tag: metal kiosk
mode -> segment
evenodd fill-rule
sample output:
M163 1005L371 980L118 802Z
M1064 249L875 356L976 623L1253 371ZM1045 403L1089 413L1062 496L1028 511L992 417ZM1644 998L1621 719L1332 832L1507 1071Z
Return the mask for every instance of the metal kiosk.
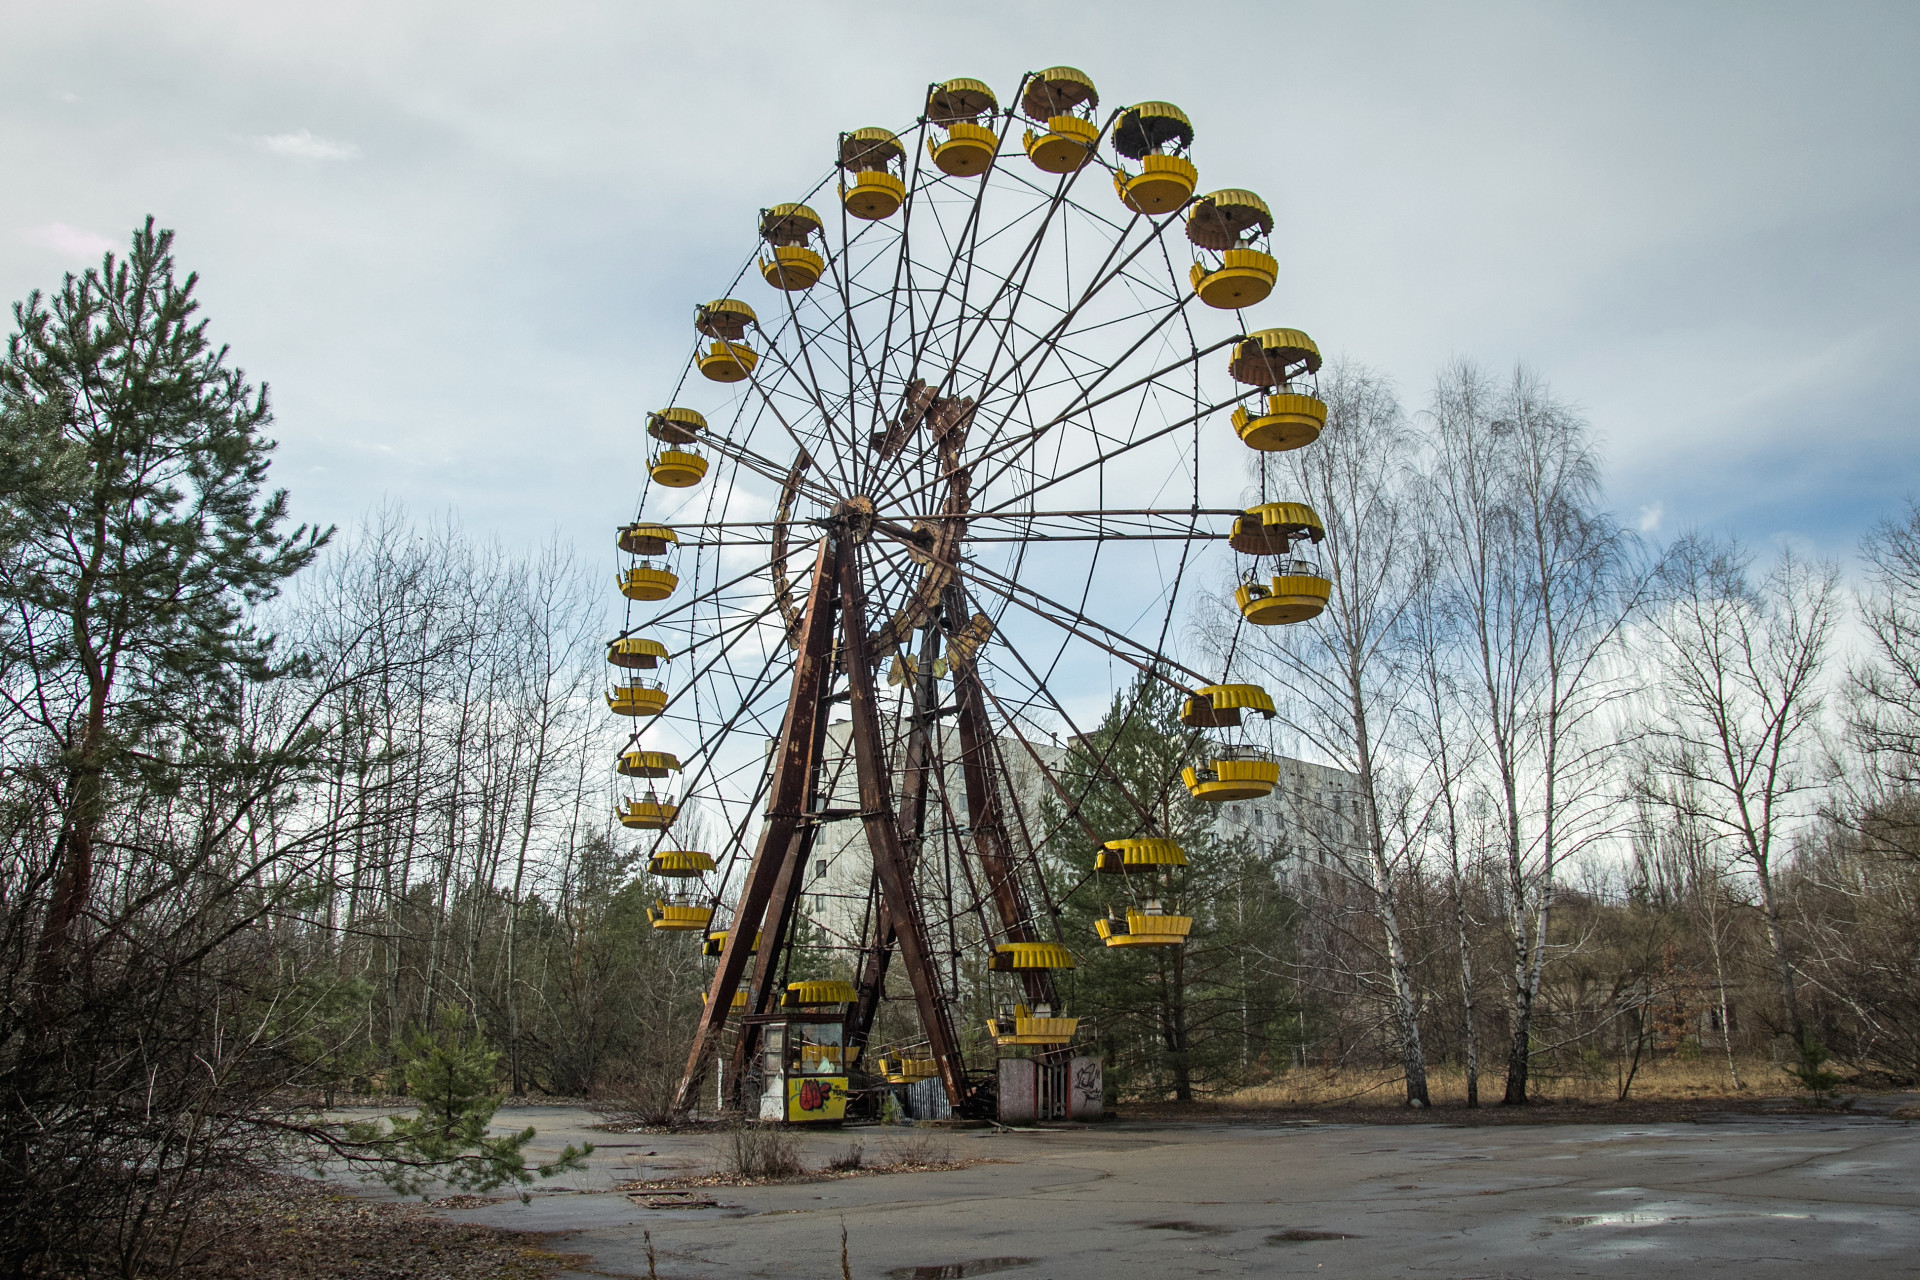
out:
M807 988L849 988L847 983L791 983L780 1011L750 1016L745 1020L761 1027L761 1089L759 1120L792 1123L841 1122L845 1116L852 1056L846 1049L844 1001L828 998L842 995L840 989L815 991ZM842 1006L831 1009L818 1007L829 1004Z

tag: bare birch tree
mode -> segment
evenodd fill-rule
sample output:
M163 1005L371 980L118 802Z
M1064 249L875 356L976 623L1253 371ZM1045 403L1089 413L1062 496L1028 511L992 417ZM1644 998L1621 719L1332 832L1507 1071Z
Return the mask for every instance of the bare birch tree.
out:
M1663 576L1668 596L1654 619L1661 644L1650 758L1653 769L1673 785L1675 797L1712 830L1729 838L1757 886L1783 1012L1796 1045L1804 1045L1807 1036L1777 887L1778 857L1786 832L1813 811L1827 667L1841 608L1838 568L1784 552L1763 579L1751 580L1752 556L1736 543L1691 535L1674 548Z
M1333 583L1328 609L1311 625L1287 628L1242 628L1238 634L1239 661L1278 688L1282 724L1355 779L1353 822L1326 827L1355 835L1323 851L1368 888L1384 941L1387 978L1409 1105L1430 1105L1410 947L1398 900L1398 887L1426 817L1409 780L1403 738L1411 665L1402 660L1404 615L1425 574L1416 519L1409 508L1414 443L1391 385L1380 373L1350 363L1337 362L1319 384L1329 412L1325 431L1313 448L1255 458L1262 500L1302 500L1319 513L1327 533L1320 549L1322 571Z

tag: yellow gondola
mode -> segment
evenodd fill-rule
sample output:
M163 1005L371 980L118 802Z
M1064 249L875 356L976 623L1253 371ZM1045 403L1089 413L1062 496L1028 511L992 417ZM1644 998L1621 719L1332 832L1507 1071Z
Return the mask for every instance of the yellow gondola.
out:
M1069 970L1075 968L1075 959L1067 948L1056 943L1040 942L1015 942L996 945L989 967L991 971L1008 972L1027 970Z
M655 557L664 556L668 550L677 546L677 533L667 526L648 523L636 523L622 527L617 536L617 546L622 552L643 557Z
M876 1071L892 1084L909 1084L938 1075L936 1060L898 1057L882 1057L876 1061Z
M805 1007L852 1003L859 997L851 984L842 980L806 980L789 983L787 989L782 998L782 1005L788 1007Z
M1187 866L1188 861L1182 847L1174 841L1161 838L1133 838L1107 841L1095 860L1095 870L1102 873L1115 874L1131 871L1149 871L1157 868Z
M825 260L810 245L811 238L821 232L822 224L818 214L804 204L790 203L761 211L760 234L769 247L772 257L761 257L759 265L763 278L773 287L787 291L805 290L818 282L825 270Z
M624 828L639 830L667 830L679 812L679 806L670 798L662 798L650 792L640 800L627 800L622 808L616 811L618 819Z
M997 101L990 87L977 80L959 78L936 85L930 89L927 106L927 120L944 130L945 138L928 138L927 149L936 167L951 177L976 177L988 171L997 155L999 140L994 131L978 122L982 116L990 116L997 111Z
M1258 414L1244 406L1237 407L1232 416L1232 425L1243 442L1253 449L1272 452L1288 451L1309 445L1318 439L1325 425L1328 406L1314 395L1288 390L1266 396L1264 408Z
M856 218L871 221L890 217L905 202L906 190L903 178L888 166L899 166L904 160L904 147L889 130L868 126L842 135L840 150L840 166L852 179L852 185L841 182L841 198L847 213Z
M1267 329L1252 333L1235 347L1229 361L1228 371L1231 377L1244 384L1268 388L1285 387L1294 377L1317 373L1322 363L1321 354L1312 339L1302 331L1291 329Z
M1060 1045L1071 1043L1079 1022L1078 1018L1056 1017L1049 1006L1041 1005L1030 1011L1025 1004L1015 1006L1011 1014L989 1020L988 1028L998 1046L1030 1045L1035 1046Z
M1146 946L1180 946L1187 942L1193 923L1193 917L1162 914L1157 903L1150 902L1146 911L1128 908L1123 916L1112 915L1096 921L1096 931L1107 947Z
M1190 794L1198 799L1211 802L1224 802L1259 798L1271 794L1278 782L1280 764L1258 748L1239 746L1220 747L1209 765L1185 768L1181 776Z
M626 683L617 685L606 695L609 708L617 714L638 717L649 717L661 714L668 700L667 692L660 683L635 677Z
M1325 610L1330 598L1332 581L1314 572L1306 562L1291 562L1299 570L1272 576L1268 584L1253 579L1243 583L1235 592L1236 602L1245 620L1256 625L1284 625L1310 620Z
M1259 196L1247 190L1229 189L1207 194L1192 203L1187 222L1187 238L1198 248L1219 255L1215 266L1197 260L1191 268L1190 280L1195 292L1207 305L1223 309L1239 309L1257 304L1271 294L1277 279L1277 260L1261 246L1274 227L1271 210Z
M651 461L649 471L655 482L670 488L685 488L695 486L704 478L709 466L706 458L693 450L670 447L662 450Z
M1075 68L1059 66L1030 75L1022 98L1022 109L1028 118L1045 124L1045 133L1024 132L1024 148L1035 166L1048 173L1065 174L1076 172L1091 159L1100 130L1090 115L1099 102L1098 92L1089 76Z
M668 598L677 587L678 579L677 574L663 567L643 563L624 572L618 579L621 592L628 599L644 602L655 602Z
M670 931L704 931L710 923L713 915L713 908L656 900L653 906L647 909L647 916L653 929Z
M1197 169L1184 153L1194 138L1193 126L1183 111L1168 102L1146 102L1124 109L1114 123L1112 138L1115 151L1142 164L1142 172L1130 175L1124 168L1116 168L1112 179L1122 203L1136 212L1151 215L1170 213L1184 206L1197 185Z
M634 749L623 753L619 758L615 771L623 776L661 779L682 771L681 763L673 753Z
M664 878L691 878L700 876L715 869L716 864L712 856L704 852L688 850L660 850L650 856L647 870L649 874Z
M1179 717L1183 725L1200 728L1238 727L1242 722L1242 711L1254 711L1271 720L1276 714L1276 708L1270 695L1261 686L1246 684L1203 686L1186 700Z
M697 308L695 326L697 332L714 340L708 352L698 358L697 364L704 377L723 383L732 383L746 379L757 364L758 357L744 342L746 327L758 323L750 304L734 299L720 299Z
M647 428L648 434L666 444L689 444L695 442L699 433L708 429L704 416L693 410L679 407L671 407L648 414Z
M1325 536L1324 526L1312 508L1303 503L1275 502L1256 505L1235 519L1228 539L1230 546L1241 553L1258 556L1280 556L1288 554L1297 543L1303 540L1318 544Z
M748 992L744 989L737 989L729 1003L730 1010L736 1012L745 1010L748 1006ZM702 1004L706 1004L709 999L708 992L703 990L699 993Z
M667 648L660 642L646 637L621 637L608 643L607 660L611 665L627 669L654 669L669 656Z
M722 956L729 932L728 930L709 931L702 949L704 955L715 957ZM756 930L748 955L757 954L762 935Z

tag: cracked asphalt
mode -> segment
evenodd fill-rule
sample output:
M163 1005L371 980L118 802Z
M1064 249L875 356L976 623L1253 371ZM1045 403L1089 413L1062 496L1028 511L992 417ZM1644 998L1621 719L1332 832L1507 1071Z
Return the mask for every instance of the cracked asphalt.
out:
M959 1170L703 1191L721 1204L708 1210L645 1209L612 1189L618 1181L705 1172L716 1160L712 1136L597 1133L591 1113L558 1107L502 1110L500 1127L537 1125L542 1150L585 1139L599 1144L588 1171L537 1189L532 1199L443 1212L449 1218L559 1234L550 1246L593 1259L570 1276L647 1276L645 1231L651 1232L659 1277L839 1277L842 1225L854 1277L933 1280L992 1274L1015 1280L1185 1276L1395 1276L1545 1280L1562 1277L1920 1276L1920 1127L1885 1115L1869 1113L1828 1116L1731 1116L1708 1122L1649 1125L1160 1125L1117 1123L1073 1129L938 1132L954 1158L990 1161ZM805 1159L816 1166L858 1141L871 1157L925 1132L859 1128L804 1134Z

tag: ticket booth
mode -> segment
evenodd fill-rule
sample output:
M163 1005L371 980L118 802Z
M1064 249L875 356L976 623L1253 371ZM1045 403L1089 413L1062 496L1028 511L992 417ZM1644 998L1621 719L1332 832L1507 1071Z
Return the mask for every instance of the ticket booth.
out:
M844 999L809 999L816 996L835 997L852 995L846 983L792 983L780 1010L747 1018L761 1029L761 1091L758 1115L762 1121L797 1123L840 1122L845 1118L851 1058L845 1046Z

